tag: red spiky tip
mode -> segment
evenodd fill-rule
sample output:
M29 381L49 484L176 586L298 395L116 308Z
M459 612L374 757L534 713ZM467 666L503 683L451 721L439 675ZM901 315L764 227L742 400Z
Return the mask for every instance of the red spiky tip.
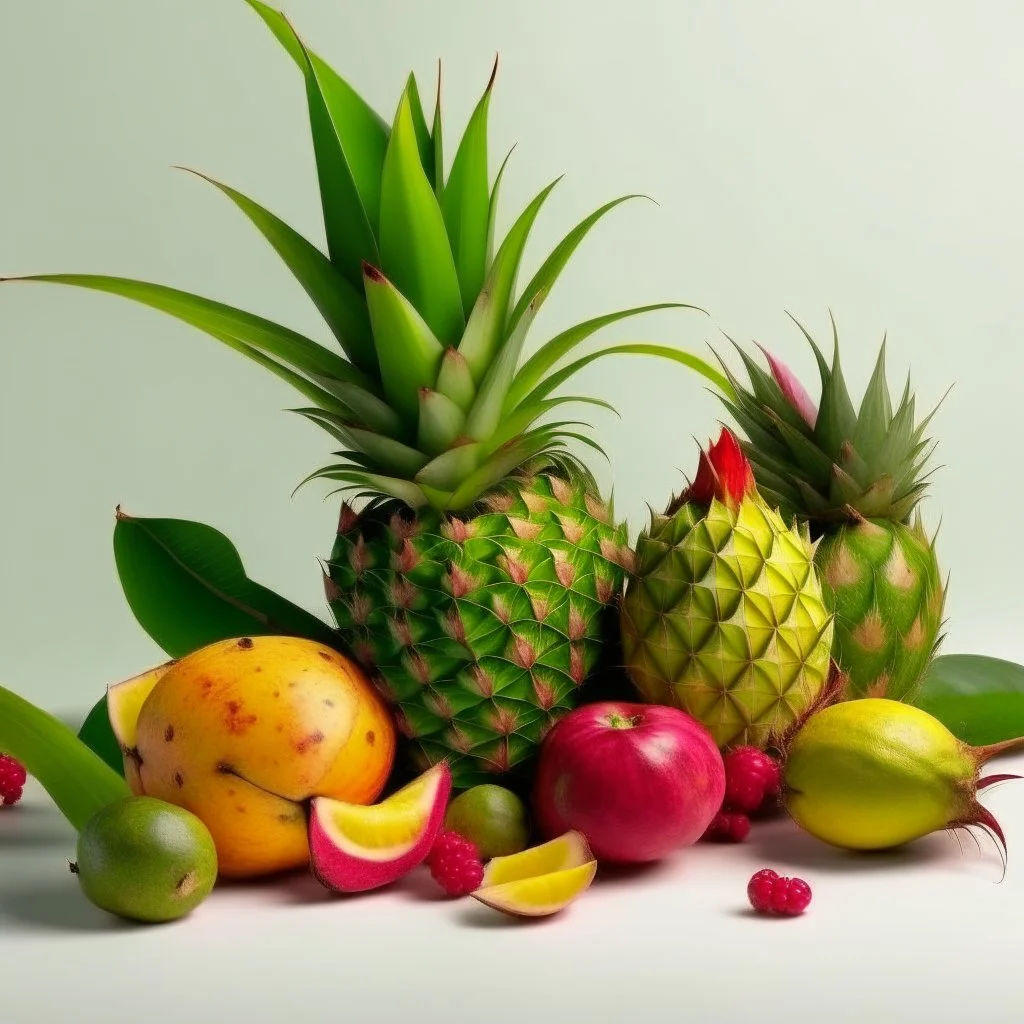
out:
M709 505L714 498L731 507L738 505L742 500L756 490L754 474L735 435L727 428L723 427L718 440L706 451L701 452L697 476L684 494L684 501Z
M773 376L784 396L790 404L801 416L808 425L813 429L815 425L818 411L815 403L794 373L780 360L774 356L758 343L756 343L765 356Z

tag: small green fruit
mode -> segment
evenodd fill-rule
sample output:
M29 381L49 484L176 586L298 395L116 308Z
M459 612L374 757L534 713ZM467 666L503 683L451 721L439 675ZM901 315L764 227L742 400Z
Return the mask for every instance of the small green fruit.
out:
M445 828L459 833L475 844L482 860L522 852L527 846L530 839L526 808L522 800L510 790L494 784L482 784L466 790L452 800L446 813Z
M150 923L166 922L184 917L205 900L214 887L218 871L217 856L213 838L204 823L191 812L152 797L130 796L107 805L93 816L78 835L76 862L72 866L86 897L99 908L127 919Z
M992 757L1019 745L1020 741L975 748L958 740L942 723L921 709L887 698L863 698L835 704L813 714L797 733L788 749L784 771L785 801L789 813L802 828L823 841L842 848L864 850L885 849L905 844L938 830L979 825L991 832L1005 852L1005 840L999 823L976 799L977 792L992 783L1017 776L997 775L980 778L980 768Z

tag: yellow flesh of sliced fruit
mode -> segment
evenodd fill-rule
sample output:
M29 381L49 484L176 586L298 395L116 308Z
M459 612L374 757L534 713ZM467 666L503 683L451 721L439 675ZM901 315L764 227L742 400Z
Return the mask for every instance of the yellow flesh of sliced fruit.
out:
M595 859L583 835L575 831L570 831L550 841L515 854L492 859L486 867L480 888L486 888L524 880L530 880L586 865Z
M565 908L589 887L596 873L597 863L596 860L566 869L478 889L471 896L493 908L521 916L543 916L555 913Z
M328 811L323 821L333 840L340 849L369 860L389 860L412 848L420 837L428 820L435 801L440 778L437 773L429 773L375 805L359 805L320 798L317 802Z
M108 714L112 729L123 751L133 750L137 743L137 727L143 704L162 677L175 662L171 661L160 665L129 679L109 686L107 690Z

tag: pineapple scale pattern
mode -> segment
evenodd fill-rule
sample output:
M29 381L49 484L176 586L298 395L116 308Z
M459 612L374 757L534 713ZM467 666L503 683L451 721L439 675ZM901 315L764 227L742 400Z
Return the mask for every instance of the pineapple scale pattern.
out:
M628 587L624 603L624 649L633 679L647 701L676 705L705 723L721 748L748 743L760 746L800 717L818 694L828 677L834 621L824 605L820 582L813 566L813 549L806 535L787 527L778 514L758 499L746 499L733 511L715 499L709 508L685 503L671 517L657 516L638 542L636 578Z
M526 767L552 724L578 704L581 689L602 653L602 609L619 596L631 557L625 527L613 524L608 508L588 492L554 475L539 475L487 498L479 514L465 518L420 509L415 515L394 505L361 515L344 505L325 585L341 634L391 705L413 762L420 769L448 757L456 788L465 788Z

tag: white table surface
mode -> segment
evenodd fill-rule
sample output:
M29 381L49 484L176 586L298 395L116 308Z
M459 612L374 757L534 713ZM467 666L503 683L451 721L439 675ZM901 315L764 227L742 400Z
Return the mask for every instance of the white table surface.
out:
M390 890L349 897L332 895L303 873L283 882L223 885L190 917L167 926L123 924L88 904L68 868L75 835L31 780L21 806L0 811L0 1023L5 1024L315 1021L484 1022L586 1021L795 1022L862 1024L1024 1021L1024 780L992 787L983 800L1005 826L1011 856L1005 878L991 842L939 833L895 853L855 856L821 845L784 818L759 825L743 845L698 844L652 869L624 875L602 870L592 888L563 914L540 922L518 922L467 899L440 900L424 867ZM804 917L787 920L756 918L745 903L748 876L763 865L807 879L815 895ZM1024 757L1004 757L991 770L1024 773Z

